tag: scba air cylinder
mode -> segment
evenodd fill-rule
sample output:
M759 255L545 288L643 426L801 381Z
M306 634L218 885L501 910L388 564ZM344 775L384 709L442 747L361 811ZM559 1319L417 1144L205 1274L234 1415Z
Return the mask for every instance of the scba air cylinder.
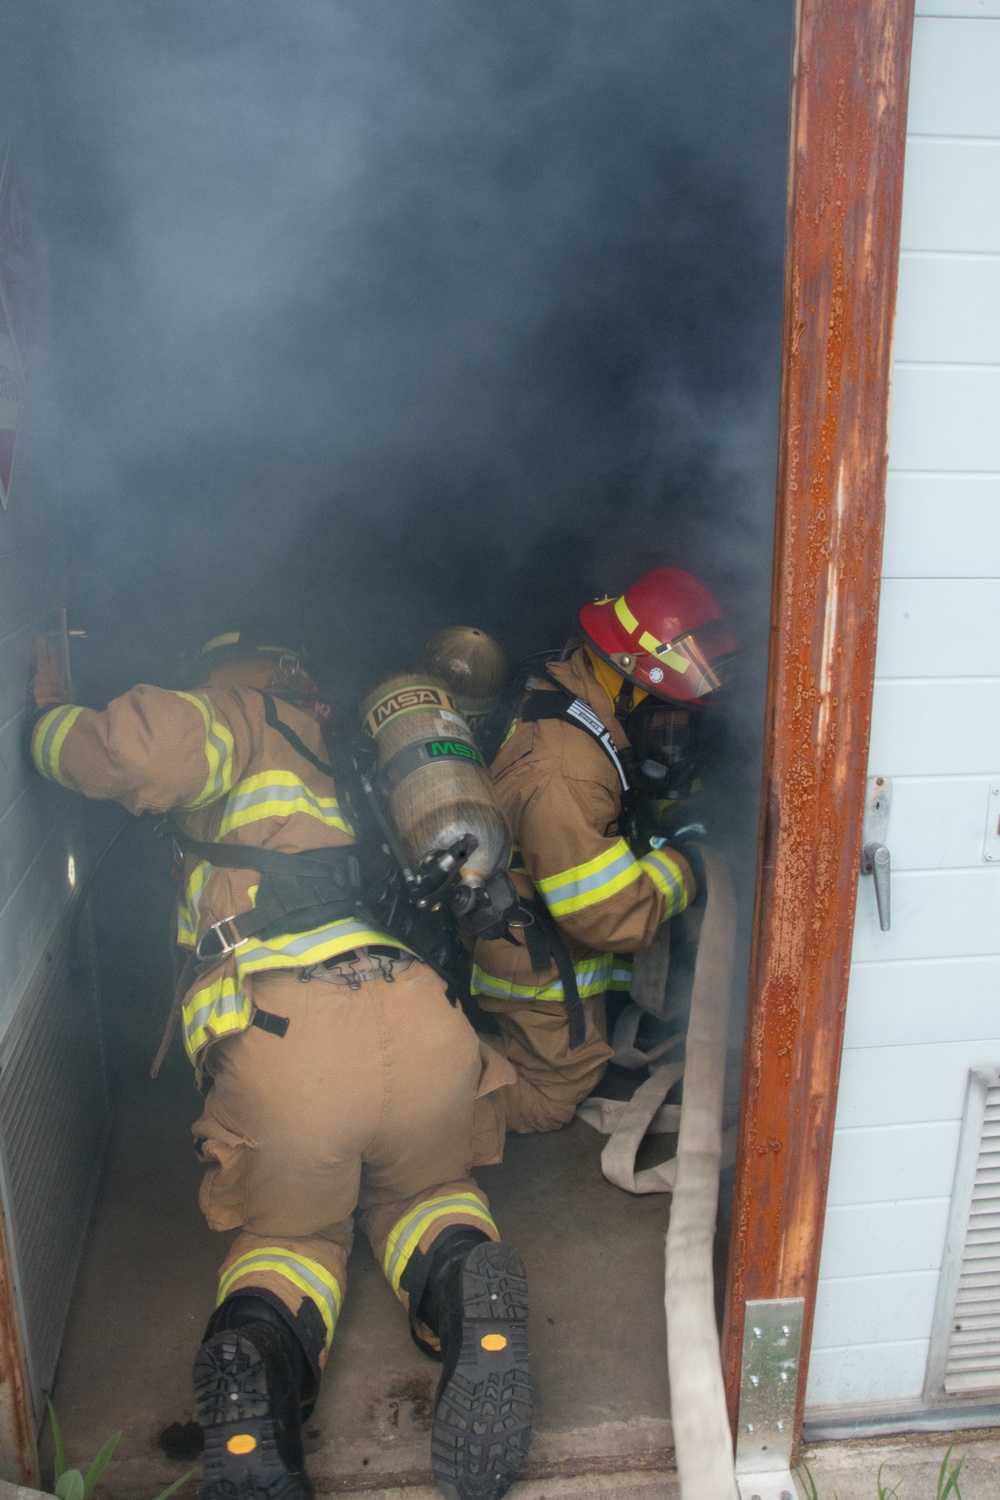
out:
M461 879L467 886L478 886L509 865L511 837L492 790L489 775L468 727L443 683L430 676L406 675L391 678L371 693L362 706L363 725L378 747L379 785L404 849L416 870L430 856L450 850L471 834L476 844L461 866Z

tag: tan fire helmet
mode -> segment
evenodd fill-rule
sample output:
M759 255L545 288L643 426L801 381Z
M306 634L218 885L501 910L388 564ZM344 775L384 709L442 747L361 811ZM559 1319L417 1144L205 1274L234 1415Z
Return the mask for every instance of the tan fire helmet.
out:
M481 629L470 626L448 626L436 632L426 643L420 665L445 683L458 709L474 731L480 728L497 707L503 696L507 680L508 670L506 655L497 641Z

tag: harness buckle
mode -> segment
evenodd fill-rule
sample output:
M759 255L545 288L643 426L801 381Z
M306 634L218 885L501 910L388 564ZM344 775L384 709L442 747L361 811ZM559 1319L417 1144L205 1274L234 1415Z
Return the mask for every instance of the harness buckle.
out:
M228 956L249 939L241 936L235 925L237 915L233 914L216 922L206 929L197 943L195 951L199 959L216 959Z

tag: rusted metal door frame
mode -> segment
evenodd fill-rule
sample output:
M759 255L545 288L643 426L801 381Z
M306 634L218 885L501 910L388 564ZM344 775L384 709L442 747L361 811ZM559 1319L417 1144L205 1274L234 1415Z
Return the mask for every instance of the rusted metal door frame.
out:
M10 1252L6 1217L0 1210L0 1476L16 1484L37 1486L39 1479L38 1455L19 1311Z
M873 690L885 493L892 330L897 282L907 94L914 0L797 0L792 96L777 506L760 846L723 1357L732 1422L737 1415L745 1301L802 1296L805 1306L795 1440L801 1429L833 1134L854 917Z

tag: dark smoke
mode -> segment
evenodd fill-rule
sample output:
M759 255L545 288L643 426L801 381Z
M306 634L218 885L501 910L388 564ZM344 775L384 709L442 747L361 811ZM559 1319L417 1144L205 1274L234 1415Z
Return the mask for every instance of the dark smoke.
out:
M792 0L267 0L7 0L4 25L18 91L34 113L29 185L48 254L53 330L52 381L34 397L49 416L46 461L66 500L73 622L90 633L75 662L81 697L98 704L136 680L167 681L178 649L255 615L314 643L321 664L346 696L409 659L432 628L461 620L493 630L513 655L562 643L583 598L620 589L648 566L675 562L701 575L734 613L746 649L727 782L746 913L752 885L771 557ZM150 941L134 933L130 959L113 873L106 876L111 975L131 1013L150 969ZM130 864L154 890L149 861Z
M259 611L286 620L354 681L405 657L430 628L468 618L498 633L514 653L560 642L582 597L619 588L647 564L675 561L705 575L759 636L768 581L777 392L791 6L788 0L597 0L388 3L384 0L139 4L22 0L8 9L8 33L36 99L45 168L36 203L50 252L56 335L55 433L71 538L74 615L92 633L80 669L97 698L138 677L164 675L179 645Z

